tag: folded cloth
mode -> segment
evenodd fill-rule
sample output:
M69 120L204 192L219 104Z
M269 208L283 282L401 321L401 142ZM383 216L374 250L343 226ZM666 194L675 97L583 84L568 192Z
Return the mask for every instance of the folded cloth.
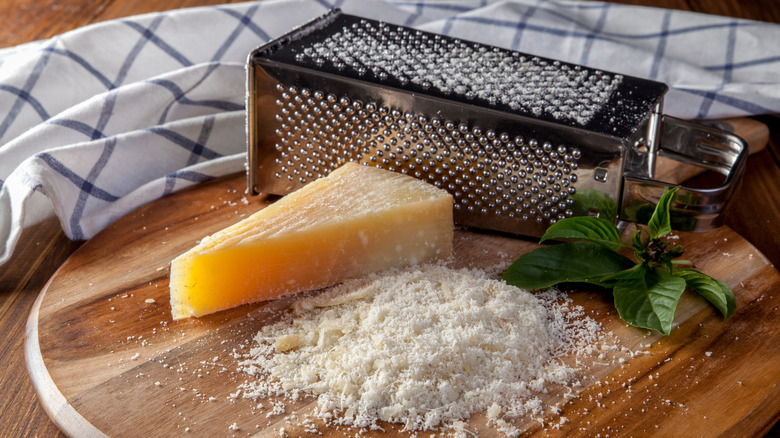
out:
M665 113L685 118L713 118L780 112L780 77L775 73L780 62L780 25L685 12L584 1L519 0L515 1L468 0L375 2L363 0L272 0L142 15L95 24L48 39L0 50L0 242L0 265L8 260L23 228L56 215L69 239L88 239L113 221L146 203L211 178L244 170L246 145L244 108L245 60L251 49L335 7L355 14L615 72L662 81L672 87L665 101Z

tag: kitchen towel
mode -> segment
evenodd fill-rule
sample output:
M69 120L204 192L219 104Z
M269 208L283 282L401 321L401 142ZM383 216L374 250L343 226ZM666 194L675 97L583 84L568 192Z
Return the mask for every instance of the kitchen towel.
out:
M671 87L665 102L666 114L692 119L715 118L780 112L780 25L671 10L586 1L542 0L492 1L488 0L402 1L328 0L272 0L177 10L125 18L94 24L42 41L0 50L0 264L7 262L24 228L56 215L69 239L86 240L115 220L146 203L213 177L244 171L246 143L244 107L245 62L250 50L335 7L363 16L597 68L667 83Z

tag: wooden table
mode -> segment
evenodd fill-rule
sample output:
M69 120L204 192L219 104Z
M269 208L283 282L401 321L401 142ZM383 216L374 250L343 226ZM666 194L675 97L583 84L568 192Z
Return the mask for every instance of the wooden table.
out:
M50 220L25 231L12 259L0 269L0 395L0 435L49 437L62 435L46 414L37 399L26 370L23 351L25 326L29 312L38 294L55 271L83 243L71 241L64 236L57 221ZM141 2L118 0L107 2L92 0L56 1L11 0L2 4L3 24L0 28L0 48L52 36L91 23L145 12L227 2L202 0L156 0ZM754 245L776 266L780 266L780 227L775 226L780 218L780 119L774 115L759 118L770 127L771 137L767 148L749 158L744 180L726 224ZM740 0L623 0L619 3L641 4L724 15L780 23L780 4L773 0L744 1ZM775 424L780 417L780 400L776 410L766 414L763 433L776 437L780 431Z

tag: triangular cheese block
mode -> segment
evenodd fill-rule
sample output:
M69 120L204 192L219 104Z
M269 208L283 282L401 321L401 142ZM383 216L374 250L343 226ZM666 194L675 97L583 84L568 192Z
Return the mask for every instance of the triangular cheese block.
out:
M452 196L445 191L407 175L348 162L323 178L316 180L245 219L202 240L197 246L173 260L171 265L170 290L173 320L204 315L244 304L275 298L285 294L319 289L370 273L448 258L452 254L453 234Z

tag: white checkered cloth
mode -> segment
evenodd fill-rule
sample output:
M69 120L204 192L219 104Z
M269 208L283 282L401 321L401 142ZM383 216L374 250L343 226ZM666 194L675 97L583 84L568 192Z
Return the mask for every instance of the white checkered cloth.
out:
M351 13L601 69L665 82L672 87L665 100L665 113L685 118L711 118L780 112L780 25L675 11L592 2L562 0L374 2L363 0L273 0L260 2L179 10L120 19L92 25L43 41L0 50L0 265L8 260L23 228L57 215L68 238L86 240L118 218L148 202L211 178L244 170L246 149L244 105L245 61L251 49L336 6Z

